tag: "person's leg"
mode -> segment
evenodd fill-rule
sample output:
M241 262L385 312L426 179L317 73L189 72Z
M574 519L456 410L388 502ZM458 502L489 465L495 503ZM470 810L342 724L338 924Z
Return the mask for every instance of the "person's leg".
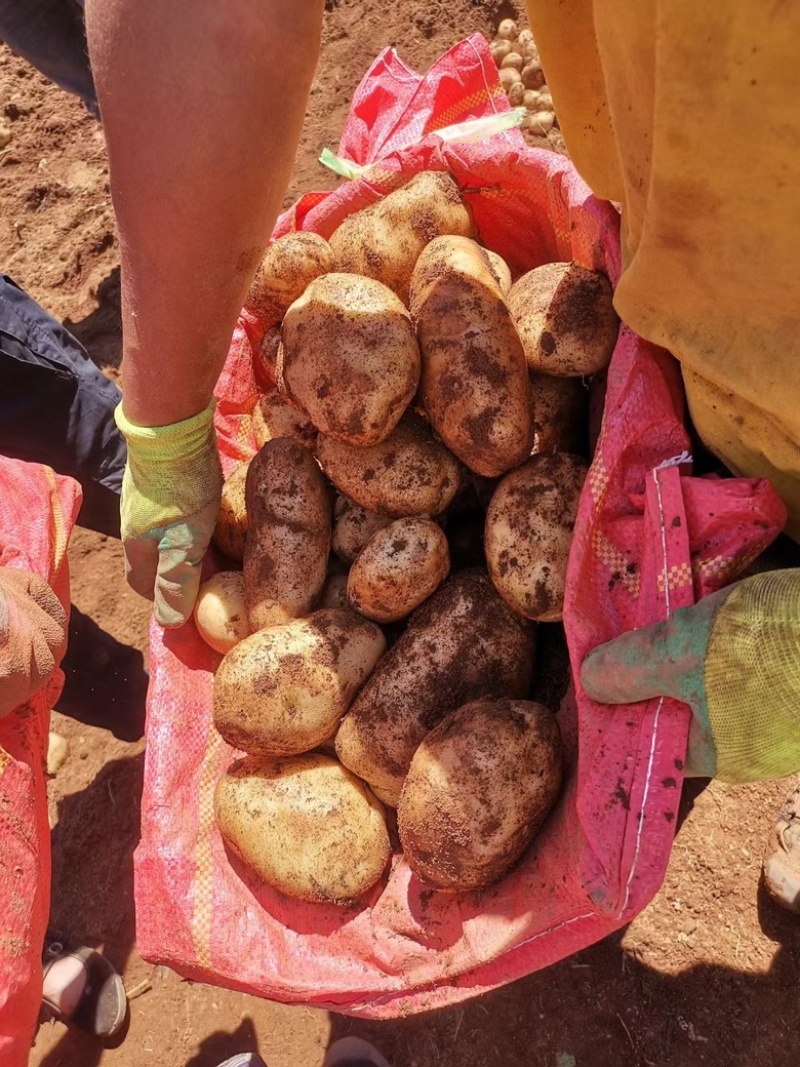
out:
M783 907L800 914L800 778L796 785L776 823L764 862L764 883L771 897Z
M85 496L78 523L119 538L119 497L126 456L125 444L112 416L121 395L117 387L103 376L76 339L5 275L0 275L0 452L8 457L43 463L80 482Z

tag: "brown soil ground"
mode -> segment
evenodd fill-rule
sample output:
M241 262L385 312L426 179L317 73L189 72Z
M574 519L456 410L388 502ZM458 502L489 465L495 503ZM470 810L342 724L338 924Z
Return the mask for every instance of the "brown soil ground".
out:
M787 783L735 789L720 785L686 791L686 817L678 834L664 888L628 930L542 973L454 1009L395 1022L368 1023L182 981L174 973L146 964L136 953L131 858L137 839L142 757L148 607L123 585L120 546L79 529L72 540L73 612L67 686L53 724L71 743L68 759L51 783L54 868L51 920L68 934L106 949L131 993L129 1033L119 1048L104 1050L86 1036L53 1023L40 1029L30 1063L38 1067L212 1067L234 1052L256 1047L271 1067L319 1067L330 1039L350 1031L376 1040L395 1067L692 1067L796 1067L800 1062L797 1004L800 973L800 924L767 902L759 885L761 852ZM11 129L12 141L0 158L0 242L4 269L75 332L110 376L117 376L120 352L118 259L101 128L74 101L0 47L0 117ZM336 146L352 91L369 63L383 46L393 42L407 62L423 70L452 43L473 29L487 32L514 7L471 0L408 0L401 4L340 0L327 12L322 57L287 203L308 189L329 187L336 179L315 162L322 146Z

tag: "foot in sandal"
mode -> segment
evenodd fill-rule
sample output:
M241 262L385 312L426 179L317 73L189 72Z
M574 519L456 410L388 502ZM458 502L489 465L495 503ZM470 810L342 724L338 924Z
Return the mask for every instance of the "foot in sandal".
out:
M89 1032L103 1039L112 1039L121 1033L127 1017L127 1000L122 979L107 959L96 951L84 946L76 946L54 931L47 930L43 953L43 975L42 1014L45 1020L56 1019Z
M330 1046L325 1056L323 1067L390 1067L389 1063L377 1048L366 1040L353 1036L348 1036L339 1039Z

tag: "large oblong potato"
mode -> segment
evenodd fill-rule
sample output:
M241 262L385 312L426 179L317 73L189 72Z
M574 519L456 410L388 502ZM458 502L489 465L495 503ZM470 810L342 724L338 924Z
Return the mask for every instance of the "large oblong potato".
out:
M288 437L280 437L267 442L250 462L246 483L246 500L248 531L243 561L247 609L252 630L280 624L309 613L316 605L326 579L331 536L332 506L328 486L310 451Z
M494 478L523 462L530 452L532 437L529 378L524 355L501 290L484 250L467 238L445 237L432 241L419 258L412 280L412 308L422 354L421 397L430 421L445 444L470 470Z
M334 517L332 537L332 548L337 557L347 564L352 564L375 533L389 525L393 521L388 516L371 511L342 494L338 493L334 507Z
M533 701L501 699L472 702L451 713L425 737L414 755L398 805L398 829L405 858L416 875L437 888L457 892L484 890L508 873L530 845L554 804L561 786L563 767L560 733L553 713Z
M310 751L331 734L384 651L387 643L379 627L348 609L328 608L313 613L308 617L258 631L238 643L222 660L213 680L214 723L220 735L234 747L255 755L284 755Z
M318 234L307 231L297 231L286 234L275 241L267 248L251 286L245 305L266 327L271 327L280 322L289 306L303 293L312 280L334 270L334 254L328 242Z
M475 237L476 231L469 209L463 202L456 183L452 176L444 172L423 172L414 177L406 185L344 220L331 237L330 243L337 260L337 269L374 278L390 288L404 303L408 302L409 282L417 260L425 247L433 238L445 234L458 234L468 237Z
M264 881L292 898L308 902L344 904L358 898L375 885L389 862L391 848L382 806L357 779L332 758L316 753L268 760L247 759L234 763L220 780L215 790L214 805L217 827L233 852Z
M437 515L448 507L461 485L461 466L447 448L435 439L425 421L413 412L408 412L402 421L386 440L371 447L360 448L319 434L317 454L324 471L339 491L368 511L396 518L414 515Z
M448 541L440 527L430 520L414 517L398 519L374 535L354 562L349 573L347 593L350 606L362 615L378 622L392 622L405 617L431 595L447 576L450 566Z
M222 552L231 559L239 563L243 561L248 525L248 520L245 499L245 488L249 461L241 463L235 467L223 484L221 495L220 510L213 534L213 541Z
M569 555L580 496L588 469L586 459L568 453L538 454L501 480L487 510L484 544L489 571L494 586L509 606L524 617L541 622L555 622L561 620Z
M532 676L535 644L534 628L509 609L493 587L486 572L477 569L451 576L411 617L401 638L387 651L343 718L336 737L336 752L343 764L377 789L383 801L396 806L411 759L424 736L451 711L472 700L487 697L526 697Z
M277 367L278 387L305 412L321 433L358 446L376 445L391 433L417 390L420 372L420 355L409 312L391 290L375 280L345 273L331 273L315 280L285 313Z
M252 419L254 436L259 449L268 441L278 437L290 437L313 452L316 445L317 431L306 415L288 402L276 388L272 388L260 397L253 411Z
M507 300L530 369L557 376L590 376L605 367L610 361L619 328L619 320L613 307L613 291L607 276L597 271L592 271L573 263L558 262L543 265L523 275L512 287Z

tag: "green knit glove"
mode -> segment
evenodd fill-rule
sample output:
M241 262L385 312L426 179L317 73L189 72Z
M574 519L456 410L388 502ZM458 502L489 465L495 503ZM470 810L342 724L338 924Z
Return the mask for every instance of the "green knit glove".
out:
M582 663L581 682L589 697L603 704L632 703L663 695L679 699L690 706L693 714L686 765L687 775L714 777L736 783L781 777L800 770L800 569L759 574L706 597L693 607L677 610L666 622L627 633L593 651Z
M165 627L180 627L191 615L199 586L201 565L217 520L222 483L221 469L213 426L213 402L205 411L188 419L164 427L146 428L130 423L119 405L115 412L116 423L128 442L128 459L123 479L121 505L121 529L128 583L141 595L153 600L156 620Z

